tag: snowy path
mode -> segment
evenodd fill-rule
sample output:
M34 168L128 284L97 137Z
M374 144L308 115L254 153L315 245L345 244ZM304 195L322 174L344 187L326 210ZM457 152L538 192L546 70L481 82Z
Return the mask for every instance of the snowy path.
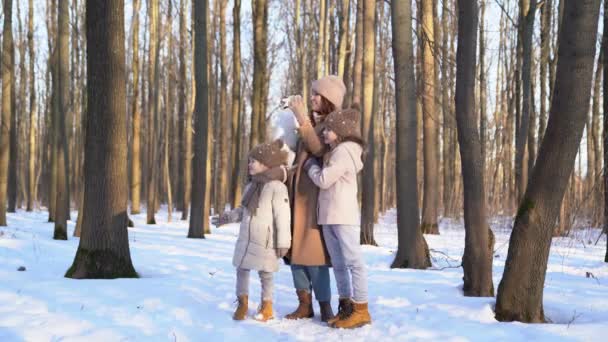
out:
M493 317L494 298L466 298L461 295L462 269L457 267L463 250L464 234L461 223L440 223L441 236L426 236L432 252L434 268L443 270L393 270L389 268L396 246L395 212L389 213L376 228L376 238L381 247L364 247L364 255L369 269L370 309L374 324L353 331L335 330L323 325L318 319L295 321L277 319L266 324L253 321L232 322L235 274L230 262L238 225L231 225L216 229L204 240L186 239L187 222L179 221L168 223L164 212L157 216L158 226L145 226L145 214L132 217L137 227L129 230L132 259L141 279L98 280L73 280L62 277L73 259L79 240L70 236L75 222L69 222L69 241L52 241L52 224L46 223L46 212L8 214L9 227L0 227L0 341L83 341L250 341L263 339L269 341L316 340L381 341L428 340L456 341L547 340L573 340L584 341L601 340L608 322L608 264L602 263L606 241L604 237L594 246L599 230L580 231L577 238L560 238L553 241L545 288L545 313L555 324L530 325L496 322ZM275 277L275 315L282 317L296 307L296 300L288 267L283 265ZM496 289L502 273L508 246L508 220L491 224L497 236L494 264L494 285ZM259 284L256 274L252 272L250 310L252 315L259 300ZM338 304L332 274L333 307ZM16 270L21 266L28 268L24 273Z

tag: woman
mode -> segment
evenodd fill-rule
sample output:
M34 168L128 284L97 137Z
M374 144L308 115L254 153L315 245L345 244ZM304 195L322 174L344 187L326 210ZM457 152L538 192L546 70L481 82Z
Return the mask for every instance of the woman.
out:
M317 208L319 188L315 185L303 169L303 165L310 158L322 158L329 150L322 138L325 117L335 110L342 108L346 88L341 78L333 75L329 75L312 82L310 101L312 114L307 113L301 96L296 96L291 100L289 105L299 124L299 139L294 166L295 172L288 182L288 187L290 194L292 213L292 244L290 252L287 257L290 263L294 284L299 301L299 305L295 311L285 317L289 319L310 318L314 316L312 301L312 290L319 304L321 313L321 321L326 322L333 317L330 301L331 297L329 270L330 260L323 238L321 228L317 223Z

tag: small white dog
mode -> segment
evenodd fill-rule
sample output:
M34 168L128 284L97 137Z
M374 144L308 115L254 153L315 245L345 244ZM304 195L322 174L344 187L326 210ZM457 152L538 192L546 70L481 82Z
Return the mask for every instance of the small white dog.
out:
M281 139L285 144L283 148L289 153L288 161L288 165L292 165L295 158L295 152L297 148L298 138L297 129L299 126L294 115L290 109L286 108L277 111L272 114L270 118L270 141L278 139Z

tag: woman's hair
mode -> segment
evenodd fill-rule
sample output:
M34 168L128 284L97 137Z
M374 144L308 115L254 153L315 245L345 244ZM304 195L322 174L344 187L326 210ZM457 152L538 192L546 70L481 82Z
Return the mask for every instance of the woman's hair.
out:
M323 96L319 94L321 98L321 107L320 111L317 112L318 114L324 117L336 110L336 106L328 100ZM309 114L309 118L314 125L315 120L314 119L312 109Z

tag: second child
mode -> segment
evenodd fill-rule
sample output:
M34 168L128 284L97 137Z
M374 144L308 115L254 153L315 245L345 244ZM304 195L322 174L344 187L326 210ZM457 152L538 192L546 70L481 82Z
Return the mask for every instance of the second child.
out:
M354 109L332 111L325 120L324 140L331 148L321 167L314 158L309 159L304 166L310 178L320 189L318 200L318 224L323 226L323 235L331 260L340 298L338 315L327 323L333 328L355 328L372 322L368 309L368 296L367 275L360 248L360 213L357 192L357 175L363 168L362 156L364 143L360 131L360 112Z

